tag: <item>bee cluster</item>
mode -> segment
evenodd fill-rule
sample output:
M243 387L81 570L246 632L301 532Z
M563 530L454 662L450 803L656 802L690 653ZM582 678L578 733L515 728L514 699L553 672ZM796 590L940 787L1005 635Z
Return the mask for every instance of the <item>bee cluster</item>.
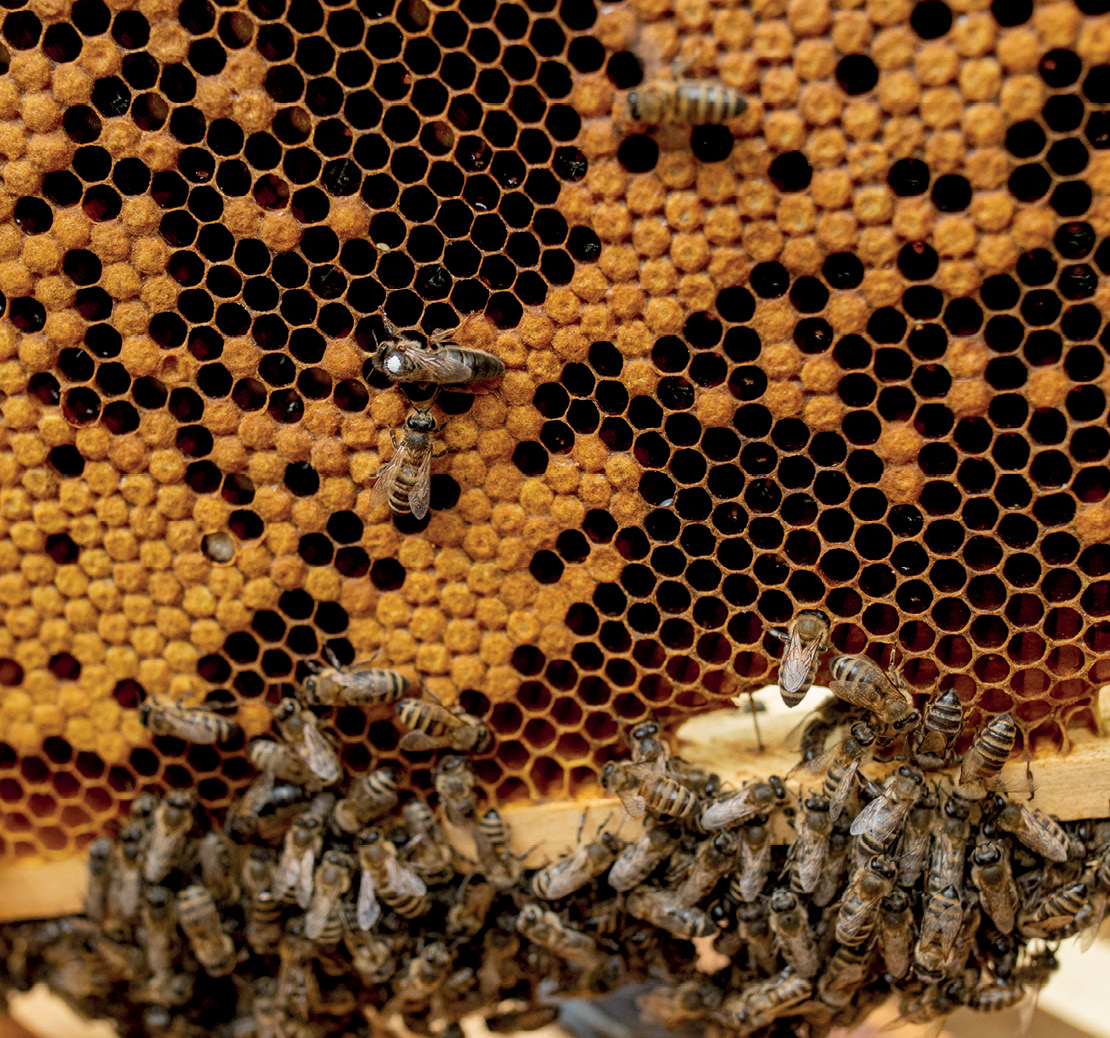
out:
M1017 731L1008 715L997 717L978 733L956 776L924 774L947 767L962 718L958 698L941 695L919 717L900 681L864 656L839 656L831 662L834 694L807 722L801 739L803 794L796 802L777 775L726 791L716 777L670 753L656 723L642 723L625 734L631 756L607 765L603 782L643 830L623 841L617 831L579 832L577 846L541 869L525 870L498 809L480 804L467 754L487 750L492 736L481 722L413 691L410 680L390 669L319 667L273 711L274 739L255 739L248 754L259 775L228 812L222 830L201 825L192 789L139 795L117 836L93 842L84 917L14 926L0 934L8 982L20 988L43 980L82 1012L115 1018L122 1034L276 1036L460 1034L459 1018L480 1011L494 1031L526 1029L554 1019L560 999L599 996L635 980L653 982L640 1008L667 1026L723 1036L767 1034L825 1035L897 992L904 1019L923 1023L964 1005L988 1011L1014 1005L1052 973L1054 942L1080 931L1094 935L1110 893L1110 821L1065 825L1001 793L998 776ZM406 727L405 750L450 750L434 765L434 798L398 801L399 776L388 768L347 776L318 707L393 707ZM828 641L822 616L804 613L780 634L788 646L782 694L799 700ZM145 714L151 727L199 742L220 742L234 733L230 722L203 709L156 702ZM904 759L881 785L860 769L865 759Z

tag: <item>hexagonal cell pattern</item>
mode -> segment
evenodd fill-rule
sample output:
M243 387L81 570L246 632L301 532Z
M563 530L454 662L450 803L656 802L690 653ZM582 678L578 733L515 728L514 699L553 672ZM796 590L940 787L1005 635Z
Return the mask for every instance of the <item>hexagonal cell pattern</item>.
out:
M1110 33L1098 5L897 4L877 10L657 2L425 0L252 0L235 11L204 1L9 3L1 22L0 385L5 430L0 465L0 780L6 852L64 854L88 842L139 788L194 784L214 809L251 778L241 745L214 750L147 735L135 709L148 695L188 695L236 705L248 737L265 729L271 704L327 649L345 663L374 653L490 722L500 741L475 767L493 797L562 797L594 782L625 724L653 713L670 721L775 679L777 646L763 632L807 605L828 610L839 650L902 655L920 699L957 687L971 723L1011 708L1028 739L1089 716L1092 687L1110 677L1110 524L1103 277L1110 269L1104 209L1110 178ZM495 393L444 392L435 403L450 453L435 463L430 516L393 518L368 495L391 434L428 394L389 386L369 362L386 321L422 335L457 326L459 342L497 352L509 369ZM643 127L625 115L625 91L673 69L744 91L750 108L728 127ZM388 716L343 709L335 721L354 771L397 759L398 732Z

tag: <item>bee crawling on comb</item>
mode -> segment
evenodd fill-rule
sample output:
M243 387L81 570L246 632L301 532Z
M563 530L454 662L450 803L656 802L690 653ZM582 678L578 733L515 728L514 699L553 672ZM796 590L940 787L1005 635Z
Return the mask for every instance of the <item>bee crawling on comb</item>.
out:
M395 383L428 382L437 385L455 385L490 380L500 377L505 371L505 364L493 354L483 350L455 345L450 340L455 333L455 329L442 329L428 336L428 346L423 346L415 339L399 333L386 321L384 327L386 338L380 340L372 359L373 367Z

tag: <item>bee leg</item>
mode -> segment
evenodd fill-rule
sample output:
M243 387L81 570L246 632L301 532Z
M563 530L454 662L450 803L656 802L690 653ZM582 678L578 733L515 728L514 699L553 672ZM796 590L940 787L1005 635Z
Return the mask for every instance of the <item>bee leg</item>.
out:
M395 431L391 429L390 432L390 438L395 451L400 449L395 435Z
M1026 777L1029 791L1028 800L1033 800L1035 797L1035 791L1034 782L1031 770L1030 762L1027 758L1026 763Z

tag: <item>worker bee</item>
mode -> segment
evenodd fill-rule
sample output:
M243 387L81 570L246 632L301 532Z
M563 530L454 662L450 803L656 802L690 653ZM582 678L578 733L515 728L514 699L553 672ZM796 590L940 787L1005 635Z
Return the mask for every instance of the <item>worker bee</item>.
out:
M908 815L918 798L923 782L920 772L908 766L902 766L886 782L881 796L867 804L853 820L850 829L851 835L864 837L860 842L872 853L881 852L898 836Z
M198 858L203 882L218 904L237 900L239 895L238 876L237 851L228 839L223 834L213 830L205 834L199 843Z
M480 818L474 833L479 860L486 878L495 889L507 890L514 886L523 872L522 860L528 855L516 855L511 851L509 827L500 812L491 807Z
M869 948L842 946L835 949L818 979L817 995L821 1005L836 1012L848 1005L868 976L871 953Z
M743 95L734 89L718 83L679 80L676 76L681 67L672 68L671 77L657 77L647 80L628 94L628 113L633 120L655 126L663 126L678 123L696 125L721 122L738 116L747 110L748 105Z
M655 926L681 939L690 940L715 934L716 926L705 912L695 907L681 905L670 892L654 888L640 887L628 893L625 904L626 911L631 915Z
M368 667L368 661L343 667L332 651L325 648L330 665L326 667L315 663L307 664L313 672L302 683L301 694L306 704L327 706L342 705L365 706L393 703L406 695L412 686L410 680L398 672L390 669Z
M620 850L618 842L611 833L601 832L597 840L586 843L581 842L582 829L587 816L583 814L578 833L576 849L534 873L531 882L531 888L534 895L547 900L559 900L578 890L612 866Z
M1013 802L1001 802L1001 807L993 818L998 828L1010 833L1031 850L1050 861L1059 862L1067 861L1070 838L1061 824L1038 809Z
M833 659L830 668L832 677L830 688L834 694L849 703L871 713L881 727L893 729L897 734L907 734L920 724L920 715L914 710L901 673L896 671L889 677L876 663L866 656L842 655Z
M322 861L316 869L312 897L305 916L304 932L306 937L327 944L336 944L342 935L342 923L338 909L339 901L350 888L352 880L352 866L347 854L332 850L324 854Z
M283 739L301 758L322 786L332 785L342 777L342 766L338 755L320 728L318 719L293 699L284 699L276 708L273 715L274 721Z
M665 860L676 847L677 841L668 830L660 826L649 826L638 839L625 847L612 865L607 878L610 886L621 893L637 886L649 876L661 862Z
M774 935L770 929L768 905L761 898L749 903L741 904L736 913L737 931L754 967L764 974L774 972L777 956Z
M935 830L930 860L926 877L926 892L930 893L951 886L960 886L963 876L967 847L970 837L969 812L967 803L952 795L945 803L940 828Z
M950 749L963 726L963 712L958 692L953 687L925 707L922 725L911 735L911 752L914 763L926 770L934 770L946 767L950 760Z
M243 844L256 839L263 843L276 842L284 836L296 817L305 809L306 792L302 786L285 783L275 785L266 774L259 776L229 810L225 827L228 836L237 843Z
M769 924L776 938L776 946L789 966L801 977L812 978L818 973L819 959L815 938L808 919L806 908L791 890L779 887L771 894Z
M279 960L277 976L277 1001L284 1011L306 1024L312 1020L321 1002L320 988L313 965L317 945L305 935L303 916L289 921L287 925L278 950Z
M792 879L797 890L810 894L817 888L825 861L833 825L828 798L822 796L813 796L804 800L802 820L797 829L797 836L790 850Z
M666 774L666 763L661 757L639 762L609 762L602 771L602 785L610 793L618 796L627 815L633 818L641 818L648 811L667 818L683 818L690 814L698 803L698 795L680 782Z
M1072 926L1080 912L1088 905L1088 885L1081 881L1062 885L1041 896L1032 904L1022 908L1017 917L1017 928L1022 935L1029 938L1055 939Z
M252 765L272 782L277 781L307 785L314 781L313 772L297 752L287 745L269 739L256 739L251 742L248 749L248 756Z
M639 996L636 1001L645 1019L657 1021L670 1030L684 1030L688 1024L701 1020L721 1006L723 995L721 989L704 979L694 979L675 985L659 985Z
M786 787L778 776L771 775L765 780L755 780L746 784L741 790L723 795L703 809L699 818L699 826L706 831L734 826L758 814L766 814L786 801Z
M959 891L955 885L949 885L930 894L925 903L921 920L920 931L914 954L915 966L918 976L927 981L939 982L943 978L945 965L948 960L959 932L964 913Z
M976 800L984 798L989 790L997 783L998 775L1010 756L1017 734L1017 727L1010 713L1005 713L992 718L984 728L976 734L974 741L963 759L959 773L956 790L959 796L968 800Z
M405 848L410 867L428 883L446 883L454 873L452 852L432 811L424 801L416 799L407 802L402 810L402 818L411 836Z
M489 748L492 738L487 726L479 719L463 711L459 703L449 708L429 693L430 699L404 699L396 705L396 713L399 723L413 730L403 736L399 744L401 750L418 751L446 748L461 753L482 754Z
M498 889L490 882L474 881L473 876L467 876L457 898L448 910L446 920L446 934L454 940L467 940L473 938L482 930L492 906L498 895Z
M849 857L854 843L849 834L850 819L842 814L833 824L828 841L823 865L817 885L811 895L811 900L814 905L824 907L832 903L838 895L843 877L848 865Z
M202 884L194 884L183 889L177 896L177 917L182 930L185 934L200 965L210 976L217 977L231 973L236 963L235 947L231 937L223 932L219 915L211 896Z
M426 516L429 509L431 489L431 465L434 447L434 436L438 429L436 422L427 411L417 410L406 419L404 440L398 445L392 429L389 434L396 453L378 472L376 481L371 491L370 499L373 504L387 502L391 511L400 515L410 512L418 521Z
M809 999L813 991L812 981L796 974L791 967L787 968L764 980L748 984L740 993L726 998L721 1008L712 1015L714 1019L744 1035L749 1035L772 1024L777 1019L788 1014L790 1010Z
M395 1000L407 1008L426 1005L446 981L451 962L451 953L442 941L433 941L425 946L421 952L410 960L404 972L394 979Z
M906 889L914 888L928 861L939 798L934 791L926 788L909 811L903 830L899 859L899 884Z
M897 868L892 860L885 856L876 856L854 873L845 892L836 920L835 939L843 945L856 946L863 944L870 938L875 926L875 918L880 902L892 892L897 876Z
M143 897L141 940L148 970L156 976L170 973L173 966L177 941L176 932L175 901L169 890L162 886L148 886Z
M421 346L416 340L398 335L389 323L385 321L384 328L387 337L379 342L372 358L373 367L394 382L429 382L437 385L470 383L498 378L505 372L505 365L497 356L483 350L444 344L453 334L452 330L441 330L428 337L429 347Z
M357 924L355 907L345 899L338 904L344 923L344 945L350 955L354 969L363 983L372 986L386 983L396 970L396 959L391 941L374 934L363 931Z
M919 990L911 989L904 993L900 1001L900 1015L891 1023L920 1025L942 1019L961 1006L967 1005L971 996L971 990L965 976L961 975L942 983L931 983Z
M739 848L739 836L725 830L701 841L696 851L693 863L680 884L673 892L677 902L684 906L694 905L709 895L722 877L733 870Z
M882 955L887 973L899 979L907 975L912 964L914 942L912 913L909 898L904 889L897 887L882 900L877 919L877 944Z
M194 823L193 810L196 800L195 793L190 790L174 790L167 794L155 812L154 823L144 858L142 871L143 879L149 883L160 883L172 870L184 844L186 835Z
M111 923L105 930L112 936L122 936L129 931L139 912L143 879L141 870L146 838L145 830L141 824L132 822L123 827L119 835L107 895L107 914Z
M108 890L112 877L112 867L113 845L111 840L106 837L101 837L90 843L87 857L89 878L83 903L83 910L86 917L99 925L103 922L107 914Z
M360 776L351 786L346 797L337 801L333 814L333 820L338 829L350 834L356 833L371 822L392 810L397 804L398 775L393 768L384 767Z
M802 701L814 681L820 656L829 648L830 623L827 615L822 610L801 610L787 628L769 627L766 632L786 644L780 665L779 678L779 689L784 703L789 707L795 706Z
M322 849L325 829L324 822L310 810L298 816L286 836L282 853L275 871L271 891L279 901L292 892L299 907L306 910L311 902L316 859Z
M153 823L154 814L160 801L156 796L149 792L143 792L133 799L129 808L129 816L132 821L142 823L148 830Z
M239 731L239 725L206 708L182 706L183 699L173 702L152 698L141 704L139 708L139 719L155 735L171 736L193 744L208 745L229 742Z
M1008 934L1013 931L1018 905L1018 896L1011 869L1010 858L1006 844L1002 840L982 839L976 844L971 857L971 881L979 893L979 899L983 909L1001 933Z
M379 900L405 918L414 918L428 911L427 887L422 878L410 867L398 859L395 847L375 829L360 836L356 846L361 873L357 904L357 921L361 930L371 929L382 915Z
M739 830L740 840L739 869L730 881L729 893L738 902L745 903L754 900L766 884L771 869L771 831L766 816L757 816Z
M540 946L572 964L591 969L599 965L604 957L594 937L566 923L553 911L544 909L536 903L528 903L521 908L516 919L516 929L531 942Z
M248 896L245 914L246 918L245 935L248 945L255 954L268 955L278 953L284 933L284 905L268 888L253 892Z
M438 762L433 771L433 781L448 823L457 827L468 827L475 814L477 806L477 798L475 792L476 779L465 756L457 755L447 755Z
M857 722L850 730L849 734L835 746L813 759L802 762L792 770L804 770L816 775L824 774L822 792L827 799L830 819L835 822L848 800L854 787L854 779L861 762L875 742L876 734L873 728L865 722Z

